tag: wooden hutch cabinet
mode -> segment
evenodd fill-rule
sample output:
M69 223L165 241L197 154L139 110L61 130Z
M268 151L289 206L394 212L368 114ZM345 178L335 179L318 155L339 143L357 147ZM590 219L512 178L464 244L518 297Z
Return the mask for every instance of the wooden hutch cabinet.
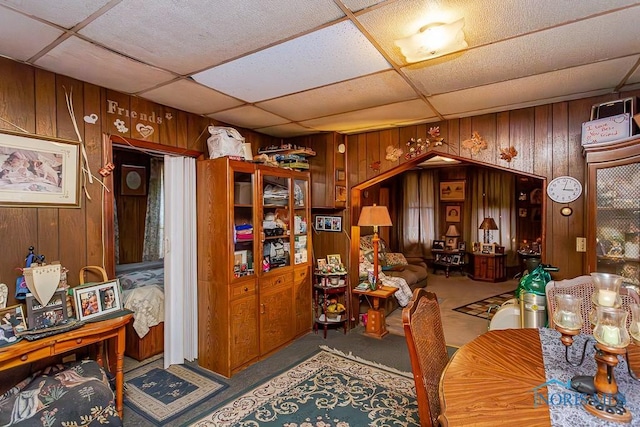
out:
M587 164L587 260L588 272L606 272L623 276L626 283L640 286L640 136L636 135L623 140L604 143L588 144L583 147Z
M312 289L310 277L311 251L310 205L309 173L270 167L224 158L197 161L198 276L199 365L228 377L310 330L312 325Z

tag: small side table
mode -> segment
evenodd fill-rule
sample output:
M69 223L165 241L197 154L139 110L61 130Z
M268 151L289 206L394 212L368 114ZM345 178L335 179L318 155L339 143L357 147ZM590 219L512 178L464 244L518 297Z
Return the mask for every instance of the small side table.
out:
M363 290L353 289L352 292L356 294L363 295L367 300L370 306L368 313L368 318L365 330L366 335L376 338L381 339L389 333L386 327L384 308L380 308L380 299L385 300L390 297L393 296L398 289L396 288L386 286L382 286L381 288L374 290Z

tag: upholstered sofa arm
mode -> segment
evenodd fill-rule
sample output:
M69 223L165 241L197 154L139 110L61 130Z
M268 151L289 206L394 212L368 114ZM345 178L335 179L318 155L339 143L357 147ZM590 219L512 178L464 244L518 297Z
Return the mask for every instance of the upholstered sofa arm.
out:
M423 267L426 269L428 268L426 263L422 257L406 257L406 259L409 264L418 265Z

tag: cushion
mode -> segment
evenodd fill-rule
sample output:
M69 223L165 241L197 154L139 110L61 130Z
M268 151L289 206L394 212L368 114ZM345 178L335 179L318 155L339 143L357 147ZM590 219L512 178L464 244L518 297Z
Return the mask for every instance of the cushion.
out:
M408 265L408 263L406 259L402 253L395 253L387 252L385 255L385 261L387 266L401 266Z
M360 249L362 252L364 257L372 264L374 259L373 239L373 235L369 235L367 236L362 236L360 239ZM387 247L386 243L383 239L379 239L378 246L378 261L379 265L386 265L385 256L387 251Z

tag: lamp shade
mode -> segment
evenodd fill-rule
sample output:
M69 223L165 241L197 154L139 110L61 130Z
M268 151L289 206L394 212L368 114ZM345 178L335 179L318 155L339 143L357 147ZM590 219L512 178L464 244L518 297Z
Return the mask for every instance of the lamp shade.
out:
M498 230L498 227L494 219L490 217L489 217L484 218L484 219L479 227L479 229L485 230Z
M460 234L456 226L452 224L451 226L450 224L445 234L446 236L450 236L455 237L460 236Z
M386 206L378 206L374 204L373 206L365 206L362 208L358 222L358 226L392 226L392 224L389 213Z

